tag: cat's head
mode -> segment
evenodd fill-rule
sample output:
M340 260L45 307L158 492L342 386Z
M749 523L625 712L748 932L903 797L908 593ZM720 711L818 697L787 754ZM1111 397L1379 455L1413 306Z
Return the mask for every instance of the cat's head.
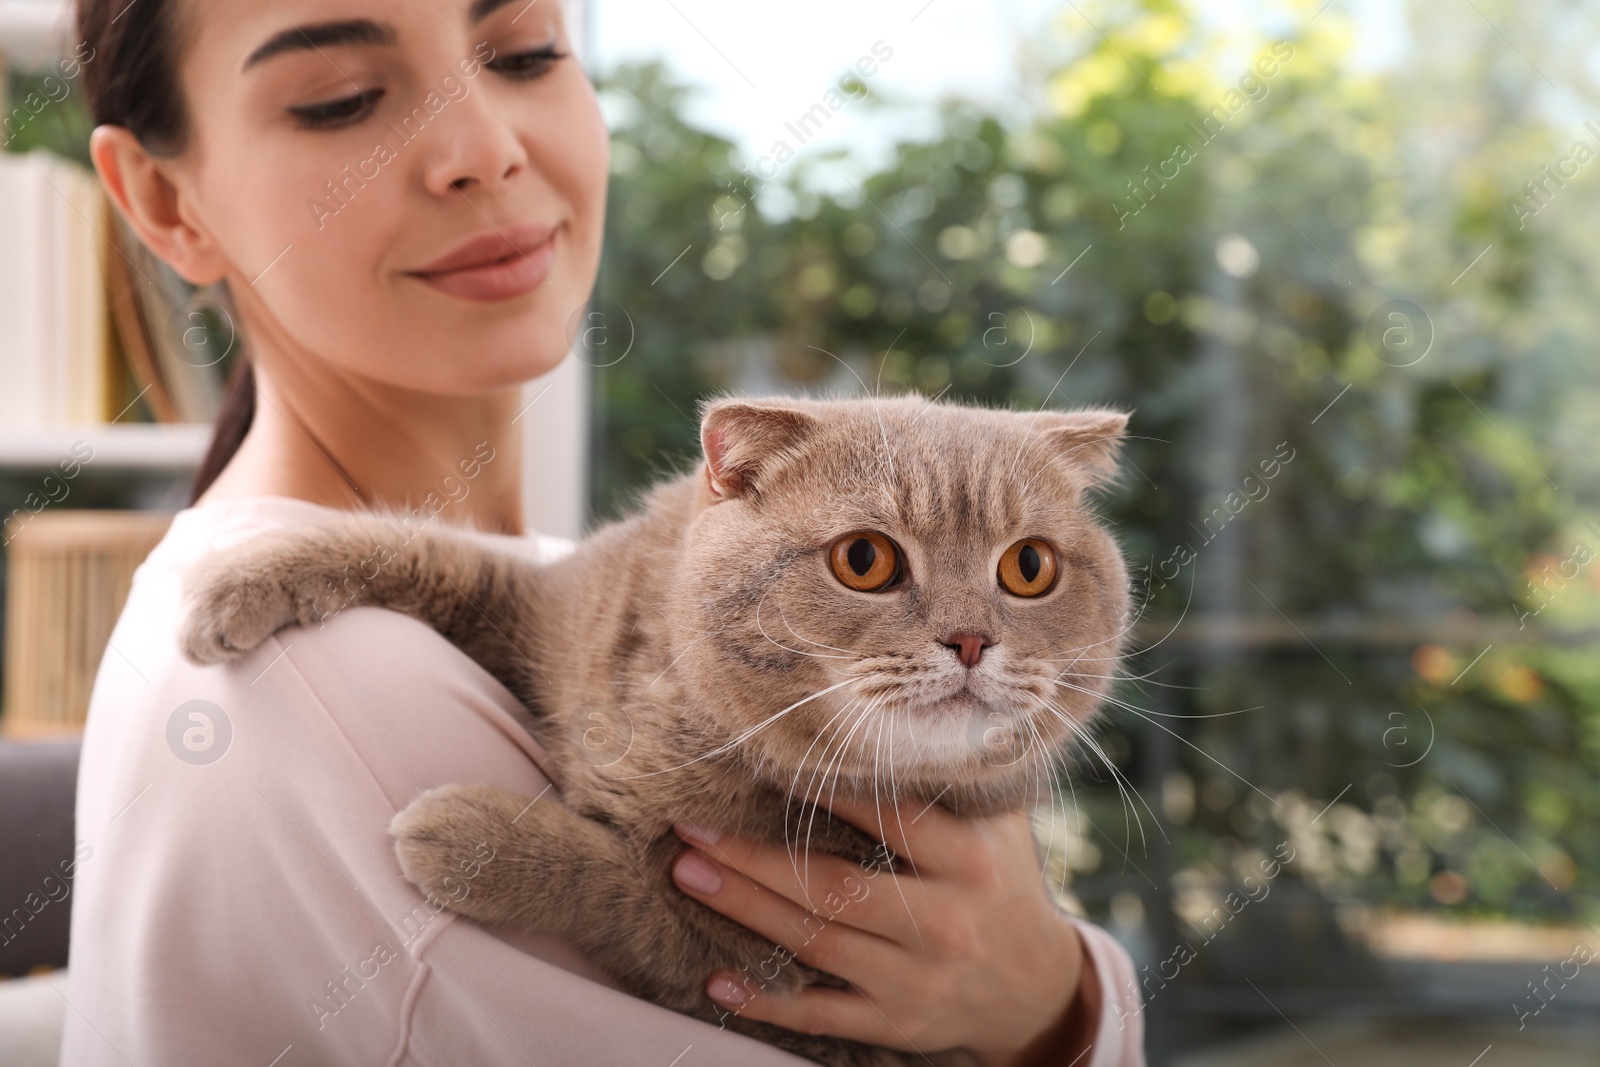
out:
M1127 414L1109 410L1020 412L933 401L913 394L884 399L717 398L701 402L702 480L678 578L674 623L687 646L677 666L695 692L697 713L713 717L769 779L802 796L825 783L842 794L894 789L904 799L955 789L967 807L1005 806L1046 780L1050 758L1087 737L1087 725L1110 686L1129 621L1128 574L1116 543L1092 512L1092 491L1114 478Z

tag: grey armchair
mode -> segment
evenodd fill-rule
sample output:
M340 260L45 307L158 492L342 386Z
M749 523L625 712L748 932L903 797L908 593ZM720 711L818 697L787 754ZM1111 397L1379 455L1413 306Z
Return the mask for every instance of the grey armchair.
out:
M66 966L71 897L60 877L62 863L73 858L74 801L80 742L69 741L0 742L0 977L18 976L40 967Z
M65 1012L66 974L60 970L46 977L19 978L34 970L66 967L71 899L70 884L61 877L62 862L73 857L75 793L80 744L76 741L0 742L0 1062L15 1067L53 1067L57 1063Z

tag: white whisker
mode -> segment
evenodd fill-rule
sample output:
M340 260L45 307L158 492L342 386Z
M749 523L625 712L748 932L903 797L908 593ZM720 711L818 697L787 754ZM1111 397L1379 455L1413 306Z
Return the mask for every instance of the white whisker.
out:
M801 871L800 856L809 849L809 840L822 790L826 784L828 772L834 760L842 755L847 737L864 718L871 713L873 700L866 700L864 706L860 700L854 706L861 706L859 715L853 714L847 722L847 728L844 732L836 731L825 746L807 782L805 793L801 798L803 804L810 806L809 814L803 807L798 818L806 828L801 834L801 825L797 824L796 847L791 859L797 879L804 883L804 876ZM839 744L839 753L833 757L829 755L835 744ZM816 796L812 795L812 786L816 785Z
M1166 836L1159 819L1130 780L1119 770L1095 738L1089 734L1066 710L1046 699L1043 705L1055 715L1096 754L1111 772L1125 803L1125 826L1127 810L1131 812L1139 827L1142 844L1148 854L1148 844L1141 816L1128 798L1129 791L1141 801L1165 840ZM1131 825L1126 828L1131 842Z
M666 769L621 777L616 780L630 780L678 770L733 748L797 708L815 699L853 682L855 678L848 678L798 701L722 745L715 748L682 764Z
M860 705L863 698L858 697L853 699L823 725L797 765L794 778L785 801L784 823L785 845L791 859L791 865L796 877L800 877L799 853L802 846L798 822L796 826L796 835L791 848L788 836L790 802L795 799L795 791L807 760L819 741L823 740L834 723ZM806 790L809 795L811 785L815 780L819 769L833 743L830 738L819 757L818 768L813 771ZM802 796L802 809L796 820L804 818L803 806L807 799Z
M860 658L862 654L852 650L837 648L811 639L798 634L788 622L780 606L780 618L790 633L798 639L822 648L827 648L847 655L839 657L822 657L825 658Z
M1156 720L1147 711L1112 697L1104 697L1107 702L1131 712L1188 746L1222 768L1270 802L1275 806L1280 806L1277 800L1204 750ZM1082 692L1092 692L1059 680L1055 684ZM1194 718L1206 718L1219 716L1194 716ZM1253 708L1242 711L1260 710ZM1240 712L1222 714L1236 714Z
M809 889L808 885L811 842L817 812L823 805L821 801L822 788L828 787L828 777L832 775L833 785L829 789L829 806L833 801L838 780L844 770L844 758L850 742L858 728L866 722L875 708L879 698L874 698L852 724L841 740L838 752L825 772L807 824L805 855L805 872L802 878L802 886L809 900Z
M894 723L896 714L900 709L890 706L889 754L888 761L891 789L890 794L891 804L895 802L893 751ZM908 917L918 938L919 944L925 944L908 901L898 878L891 873L890 878L900 895ZM875 752L874 803L878 810L879 841L886 841L887 837L884 827L879 796L880 774L876 773L877 761ZM895 814L898 821L898 807Z
M757 602L755 620L759 631L763 638L778 647L796 654L818 658L834 658L853 659L859 657L853 654L834 656L827 656L817 653L812 653L789 647L771 637L765 630L761 620L761 610L766 598L776 586L769 585ZM782 612L780 607L780 618L782 618Z
M1196 583L1196 570L1191 569L1189 588L1184 607L1179 616L1164 635L1151 645L1128 654L1130 658L1148 653L1169 639L1186 618L1192 606ZM1139 614L1142 619L1143 608ZM1149 599L1144 602L1148 605Z

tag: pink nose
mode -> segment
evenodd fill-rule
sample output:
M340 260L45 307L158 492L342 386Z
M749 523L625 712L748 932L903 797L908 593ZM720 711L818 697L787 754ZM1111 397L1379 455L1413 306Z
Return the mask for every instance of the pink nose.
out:
M957 632L950 635L940 643L956 651L958 658L965 667L972 668L979 663L983 649L995 643L988 635L969 632Z

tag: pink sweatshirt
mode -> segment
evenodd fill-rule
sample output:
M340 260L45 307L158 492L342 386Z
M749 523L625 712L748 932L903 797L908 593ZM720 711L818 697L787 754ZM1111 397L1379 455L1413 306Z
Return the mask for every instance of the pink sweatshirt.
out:
M235 665L196 667L177 652L181 578L194 559L272 528L324 519L335 510L289 497L258 497L183 510L138 572L92 691L78 790L76 866L64 1065L303 1065L606 1064L776 1067L807 1062L757 1041L634 998L597 970L575 946L546 936L497 933L433 907L400 874L387 830L391 817L421 791L447 783L489 783L533 797L548 786L542 750L521 725L527 715L507 689L424 624L396 612L367 607L342 611L322 628L285 630ZM1081 1067L1125 1067L1143 1063L1140 1015L1130 961L1108 934L1080 925L1106 994L1098 1044ZM504 550L550 560L574 547L562 538L471 533Z

